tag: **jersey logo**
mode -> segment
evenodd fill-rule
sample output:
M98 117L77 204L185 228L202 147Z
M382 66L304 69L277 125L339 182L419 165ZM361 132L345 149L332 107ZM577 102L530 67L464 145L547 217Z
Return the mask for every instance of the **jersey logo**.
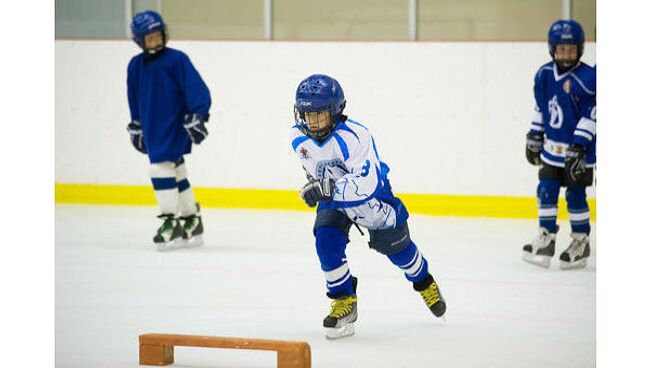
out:
M554 95L552 99L548 103L548 109L550 116L550 121L549 123L552 128L558 129L562 126L563 122L563 113L562 109L557 100L557 95Z
M563 85L563 90L568 94L570 93L571 87L571 79L567 79Z
M322 179L327 178L338 179L349 173L349 172L342 160L335 158L335 159L319 161L316 166L316 172L315 172L317 179Z
M309 154L308 150L304 147L303 146L300 150L300 154L302 159L307 159L309 158Z

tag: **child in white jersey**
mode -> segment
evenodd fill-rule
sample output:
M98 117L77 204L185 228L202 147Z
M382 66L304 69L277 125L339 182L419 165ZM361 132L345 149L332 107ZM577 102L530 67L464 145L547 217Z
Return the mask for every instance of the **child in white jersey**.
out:
M329 76L316 74L304 79L297 88L295 106L296 125L292 127L292 146L307 174L308 182L300 192L302 198L311 207L318 205L314 229L317 253L327 281L328 297L333 299L330 312L323 322L328 339L353 335L357 314L356 279L349 270L345 249L348 242L348 232L352 225L366 227L370 234L370 247L389 258L391 262L403 270L407 279L422 296L427 306L436 317L442 317L446 310L446 303L428 269L428 263L410 237L407 221L409 214L401 200L393 195L387 176L389 168L379 157L373 137L367 128L342 114L346 102L343 91L337 81Z

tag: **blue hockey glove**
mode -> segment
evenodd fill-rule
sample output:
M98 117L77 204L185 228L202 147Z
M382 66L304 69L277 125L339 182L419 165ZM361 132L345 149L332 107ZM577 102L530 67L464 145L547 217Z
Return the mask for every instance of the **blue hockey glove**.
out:
M319 201L328 200L332 199L335 187L335 180L331 179L323 179L321 180L311 180L301 189L300 194L301 197L306 203L310 208L316 206Z
M135 148L137 150L142 153L147 154L147 149L145 145L141 124L139 121L135 120L128 123L127 130L129 134L131 142Z
M587 175L586 160L585 161L586 151L584 147L576 144L572 144L566 149L565 166L565 174L568 186L586 186Z
M205 126L205 119L201 115L195 114L190 115L186 115L184 121L184 127L191 140L195 144L199 144L207 137L208 133L207 129Z
M542 149L543 143L543 135L530 132L528 132L526 136L526 157L529 163L533 165L540 165L541 163L540 154Z

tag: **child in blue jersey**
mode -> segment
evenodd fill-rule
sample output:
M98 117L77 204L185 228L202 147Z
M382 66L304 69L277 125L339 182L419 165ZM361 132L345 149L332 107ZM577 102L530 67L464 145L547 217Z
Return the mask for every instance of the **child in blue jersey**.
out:
M527 160L534 165L541 165L537 190L539 223L539 232L532 242L523 247L523 260L548 268L555 251L556 234L560 228L556 225L558 197L561 187L566 187L566 198L571 227L571 243L560 256L560 269L585 268L590 252L590 212L586 197L586 187L592 184L596 160L596 70L580 61L584 46L584 33L579 23L572 20L560 20L552 24L548 36L548 45L553 61L542 66L536 74L534 89L536 104L530 130L527 134L526 153Z
M127 73L128 100L132 122L127 125L133 147L148 156L150 161L150 174L154 190L161 212L159 217L164 221L152 239L160 251L186 245L202 245L203 226L199 206L195 201L193 192L188 180L183 155L191 152L192 143L200 144L208 133L204 123L208 121L211 102L209 90L185 53L165 46L168 39L166 26L160 15L152 11L145 11L134 16L131 26L134 41L144 50L129 61Z
M410 237L407 221L409 214L400 199L394 196L387 176L389 168L379 157L373 137L366 127L342 114L346 101L339 83L329 76L316 74L304 79L297 88L295 107L296 125L291 128L293 149L307 175L308 182L300 192L302 198L311 207L318 205L313 232L315 236L316 249L326 281L328 298L333 299L330 312L323 322L327 338L338 338L352 335L357 317L356 277L351 275L345 252L351 225L366 227L369 231L371 248L384 255L404 272L406 278L421 295L430 311L438 318L446 312L446 303L428 269L428 263Z

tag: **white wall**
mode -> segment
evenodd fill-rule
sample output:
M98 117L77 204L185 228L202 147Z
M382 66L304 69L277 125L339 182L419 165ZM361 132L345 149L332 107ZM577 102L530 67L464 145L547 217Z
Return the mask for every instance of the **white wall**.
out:
M324 73L335 77L342 85L348 102L346 112L354 119L367 125L374 133L380 156L391 168L390 178L396 192L420 193L534 196L537 179L536 169L526 163L524 152L524 137L529 125L533 103L532 87L534 74L539 66L550 60L545 43L427 43L394 42L346 43L171 41L169 46L183 50L188 54L211 90L213 101L208 139L187 158L190 180L194 186L251 188L296 189L305 179L291 148L288 133L293 121L292 104L297 83L310 74ZM63 183L149 184L146 157L131 148L126 130L129 117L126 95L126 66L131 57L139 51L134 43L125 41L56 41L56 181ZM583 60L592 65L595 61L595 44L587 43Z

